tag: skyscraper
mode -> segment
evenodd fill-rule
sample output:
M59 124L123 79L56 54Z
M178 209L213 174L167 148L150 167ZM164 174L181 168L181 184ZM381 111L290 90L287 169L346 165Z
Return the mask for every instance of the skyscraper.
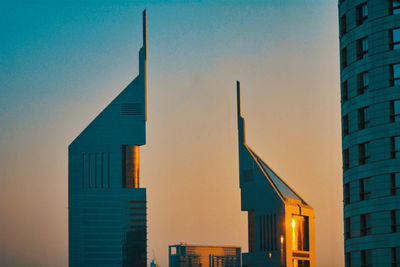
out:
M143 11L143 46L139 52L139 74L79 135L69 146L69 266L128 266L143 267L147 266L146 198L146 188L139 188L139 146L146 144L146 61L147 57L146 40L146 11Z
M339 4L341 75L341 102L342 124L344 229L346 267L355 266L400 266L400 0L340 0Z
M239 162L239 173L241 193L241 209L248 212L248 253L243 253L242 261L244 266L260 267L267 266L283 266L304 267L315 266L315 256L314 213L313 209L266 164L246 143L245 134L245 120L241 117L240 100L240 84L238 80L237 85L237 107Z

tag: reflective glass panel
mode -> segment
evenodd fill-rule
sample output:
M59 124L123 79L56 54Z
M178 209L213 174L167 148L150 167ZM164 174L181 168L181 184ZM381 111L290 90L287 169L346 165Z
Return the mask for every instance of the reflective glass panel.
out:
M270 178L281 194L285 197L301 200L282 180L262 161L260 160L258 161L262 164L261 165L267 174L269 178Z
M291 224L292 228L292 249L296 251L309 251L309 227L308 218L307 216L293 215Z

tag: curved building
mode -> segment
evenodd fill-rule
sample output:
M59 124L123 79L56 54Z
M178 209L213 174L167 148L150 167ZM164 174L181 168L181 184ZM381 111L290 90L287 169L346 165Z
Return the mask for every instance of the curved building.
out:
M346 266L400 266L400 0L339 0L339 23L341 67L341 92L343 171L345 259Z

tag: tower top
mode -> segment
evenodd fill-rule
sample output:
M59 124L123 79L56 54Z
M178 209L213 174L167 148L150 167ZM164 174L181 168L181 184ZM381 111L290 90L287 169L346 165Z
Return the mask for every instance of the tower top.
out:
M245 142L245 122L241 115L241 111L240 94L240 81L238 81L236 82L237 88L237 112L238 130L239 144L244 144Z
M147 12L145 8L142 13L143 21L143 46L145 60L147 57L147 21Z

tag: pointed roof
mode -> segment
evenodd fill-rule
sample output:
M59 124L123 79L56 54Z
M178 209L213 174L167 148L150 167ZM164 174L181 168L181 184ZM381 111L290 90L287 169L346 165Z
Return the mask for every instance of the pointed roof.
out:
M245 121L241 115L240 102L240 83L241 82L237 81L237 110L238 124L239 146L243 144L248 151L252 156L264 174L266 179L269 183L273 185L273 187L283 200L288 200L293 199L299 201L304 205L308 205L297 193L276 174L245 142Z
M288 185L263 161L254 151L249 148L248 148L251 154L254 156L264 172L268 181L272 183L277 190L281 197L285 199L288 198L299 200L306 204L306 202Z

